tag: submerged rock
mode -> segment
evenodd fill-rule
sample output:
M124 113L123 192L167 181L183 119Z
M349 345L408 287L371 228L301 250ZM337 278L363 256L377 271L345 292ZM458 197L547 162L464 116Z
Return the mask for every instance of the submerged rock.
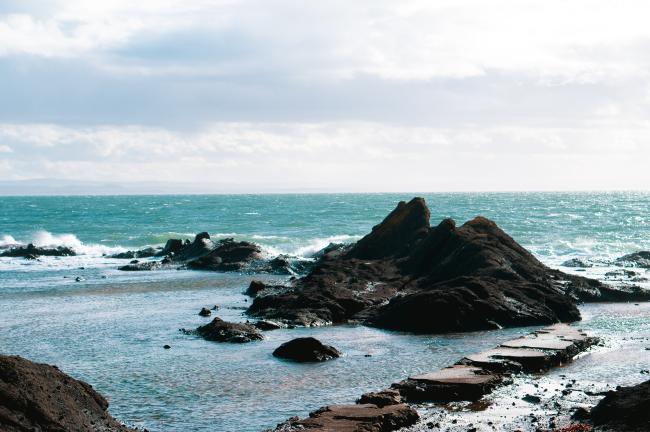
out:
M223 342L244 343L263 339L263 337L259 331L253 326L248 324L227 322L217 317L213 319L213 321L208 324L201 326L196 329L196 333L203 337L205 339L210 341Z
M76 252L72 249L64 246L52 247L37 247L31 243L26 246L17 246L0 253L0 257L22 257L30 259L34 259L39 256L76 256Z
M604 301L624 299L650 298L648 292L613 288L594 280L567 274L548 268L491 221L480 216L458 227L452 219L443 220L436 228L429 225L429 211L422 198L415 198L408 203L403 202L366 236L353 245L333 250L323 256L308 275L295 281L290 288L256 297L248 312L252 316L281 320L287 323L310 326L359 321L376 327L417 332L440 332L478 330L576 321L580 319L576 301Z
M121 432L135 431L117 422L107 411L108 401L88 384L70 377L54 366L32 362L21 357L0 355L0 430L7 432L40 431L64 431Z
M291 360L298 362L320 362L329 360L334 358L338 358L341 354L337 349L331 346L322 344L320 341L312 337L305 337L303 338L297 338L282 344L272 353L276 357Z
M604 399L599 402L591 411L591 418L594 424L598 426L606 426L617 431L646 431L650 430L650 380L631 387L620 387L615 391L608 392Z

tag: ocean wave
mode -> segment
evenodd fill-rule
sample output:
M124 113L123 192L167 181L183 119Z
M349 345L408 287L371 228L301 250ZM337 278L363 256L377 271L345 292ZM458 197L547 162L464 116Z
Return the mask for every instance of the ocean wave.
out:
M19 243L10 235L3 235L1 239L0 240L0 248L5 248L11 246L17 245Z
M327 246L332 243L350 243L357 240L362 236L348 235L335 235L333 236L310 239L307 244L296 248L292 253L293 255L305 257L310 257Z
M68 233L62 234L56 234L43 230L41 230L34 233L28 241L19 241L10 235L3 235L0 245L4 245L4 247L25 245L29 243L33 244L34 246L46 248L67 247L75 251L78 255L99 256L121 252L125 251L125 248L118 246L109 246L98 244L88 244L84 243L73 234Z

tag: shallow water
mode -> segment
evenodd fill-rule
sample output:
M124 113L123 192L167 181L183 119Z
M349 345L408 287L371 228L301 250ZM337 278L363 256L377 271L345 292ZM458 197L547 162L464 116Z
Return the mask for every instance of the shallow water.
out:
M232 431L257 431L329 403L354 401L362 392L380 389L411 374L430 371L531 329L527 328L438 336L419 336L351 326L266 332L264 341L242 345L210 343L178 332L180 327L193 328L210 320L196 315L201 306L220 305L218 316L228 320L243 320L248 298L241 294L253 275L178 271L131 273L115 270L123 261L102 257L103 253L163 243L168 237L189 236L203 230L262 243L270 254L282 252L305 256L333 241L353 241L379 222L400 199L408 199L416 194L331 195L79 197L0 197L0 243L68 244L83 254L77 257L43 258L37 262L0 257L0 352L21 355L37 361L56 364L71 375L86 380L109 398L111 412L125 422L154 431L207 430ZM570 257L586 257L606 264L579 273L603 278L611 258L650 247L649 194L607 194L425 194L435 223L449 215L462 222L478 214L489 216L547 264L556 266ZM648 340L650 310L647 305L583 305L583 327L607 340L607 344L567 368L580 378L628 384L640 381L649 357L641 348ZM322 364L302 365L278 361L270 354L281 342L302 335L312 335L344 351L343 358Z

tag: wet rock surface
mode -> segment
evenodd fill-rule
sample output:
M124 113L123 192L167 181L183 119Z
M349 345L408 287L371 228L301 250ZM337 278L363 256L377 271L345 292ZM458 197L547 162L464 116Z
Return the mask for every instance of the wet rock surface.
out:
M70 377L54 366L32 362L19 356L8 356L0 355L0 430L7 432L40 431L59 431L126 432L135 430L125 427L107 413L108 401L88 384Z
M634 386L628 387L620 387L613 391L608 392L604 399L599 402L591 411L591 418L594 424L603 428L611 428L612 430L629 431L646 431L650 430L650 380Z
M302 431L302 430L330 432L338 431L343 432L385 432L392 431L415 424L419 418L417 411L405 404L388 405L381 407L371 404L359 404L355 405L333 405L324 407L309 414L308 418L303 419L293 418L278 426L274 431L281 432Z
M415 198L407 203L403 202L366 236L347 248L335 248L324 254L308 275L295 281L289 289L256 298L248 311L250 315L284 321L295 325L314 326L356 321L382 328L415 332L444 332L478 330L517 326L547 324L580 320L577 301L605 301L650 299L650 293L636 288L621 289L610 287L598 281L560 272L544 265L488 219L479 216L459 227L449 218L435 227L429 227L429 211L423 199Z
M625 266L637 267L641 268L650 269L650 251L637 251L639 252L632 253L619 258L616 261L617 264Z
M257 328L252 325L243 323L235 323L227 322L217 317L208 324L201 326L196 329L196 333L205 339L210 341L238 343L245 343L263 339L262 335Z
M213 243L214 247L200 257L187 261L187 267L193 269L220 271L238 271L249 265L254 261L262 258L262 252L259 246L248 242L238 242L233 239L229 238Z
M76 256L76 252L72 249L64 246L52 247L38 247L31 243L26 246L16 246L4 251L5 252L0 253L0 257L22 257L30 259L34 259L40 256Z
M317 339L309 336L304 338L297 338L282 344L278 348L273 351L273 356L297 362L320 362L332 359L337 358L342 354L336 348L324 344Z
M109 255L109 258L120 259L124 259L145 258L157 256L161 249L157 249L152 247L148 247L140 250L131 251L127 251L115 254Z

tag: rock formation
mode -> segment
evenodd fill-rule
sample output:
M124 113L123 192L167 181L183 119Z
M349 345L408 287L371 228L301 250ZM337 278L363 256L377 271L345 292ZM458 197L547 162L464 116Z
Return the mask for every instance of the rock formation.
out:
M608 392L604 399L599 402L591 411L591 418L594 424L598 426L606 426L607 430L624 431L646 431L650 430L650 380L631 387L620 387L615 391Z
M8 356L0 355L0 430L7 432L40 431L65 431L122 432L135 431L118 422L107 412L108 401L88 384L74 379L62 372L57 367L44 364L35 363L18 356Z
M278 348L274 350L273 355L276 357L290 360L298 362L320 362L332 359L337 358L342 354L337 349L329 345L325 345L318 340L312 337L305 337L303 338L297 338L282 344Z
M408 203L402 202L370 233L353 245L325 253L309 274L293 283L290 287L257 296L248 311L250 315L278 320L297 325L321 325L347 322L353 320L382 328L418 332L464 331L576 321L580 319L576 301L599 301L650 298L647 292L615 289L594 280L567 274L548 268L487 218L477 217L458 227L452 219L446 219L433 228L429 224L429 211L423 198L415 198Z
M52 247L37 247L31 243L26 246L19 246L13 247L1 253L0 252L0 257L25 257L33 259L39 256L75 256L76 252L72 249L64 246Z
M196 333L205 339L211 341L221 342L244 343L263 339L263 337L256 327L249 324L241 323L233 323L224 321L217 317L208 324L201 326L196 329Z

